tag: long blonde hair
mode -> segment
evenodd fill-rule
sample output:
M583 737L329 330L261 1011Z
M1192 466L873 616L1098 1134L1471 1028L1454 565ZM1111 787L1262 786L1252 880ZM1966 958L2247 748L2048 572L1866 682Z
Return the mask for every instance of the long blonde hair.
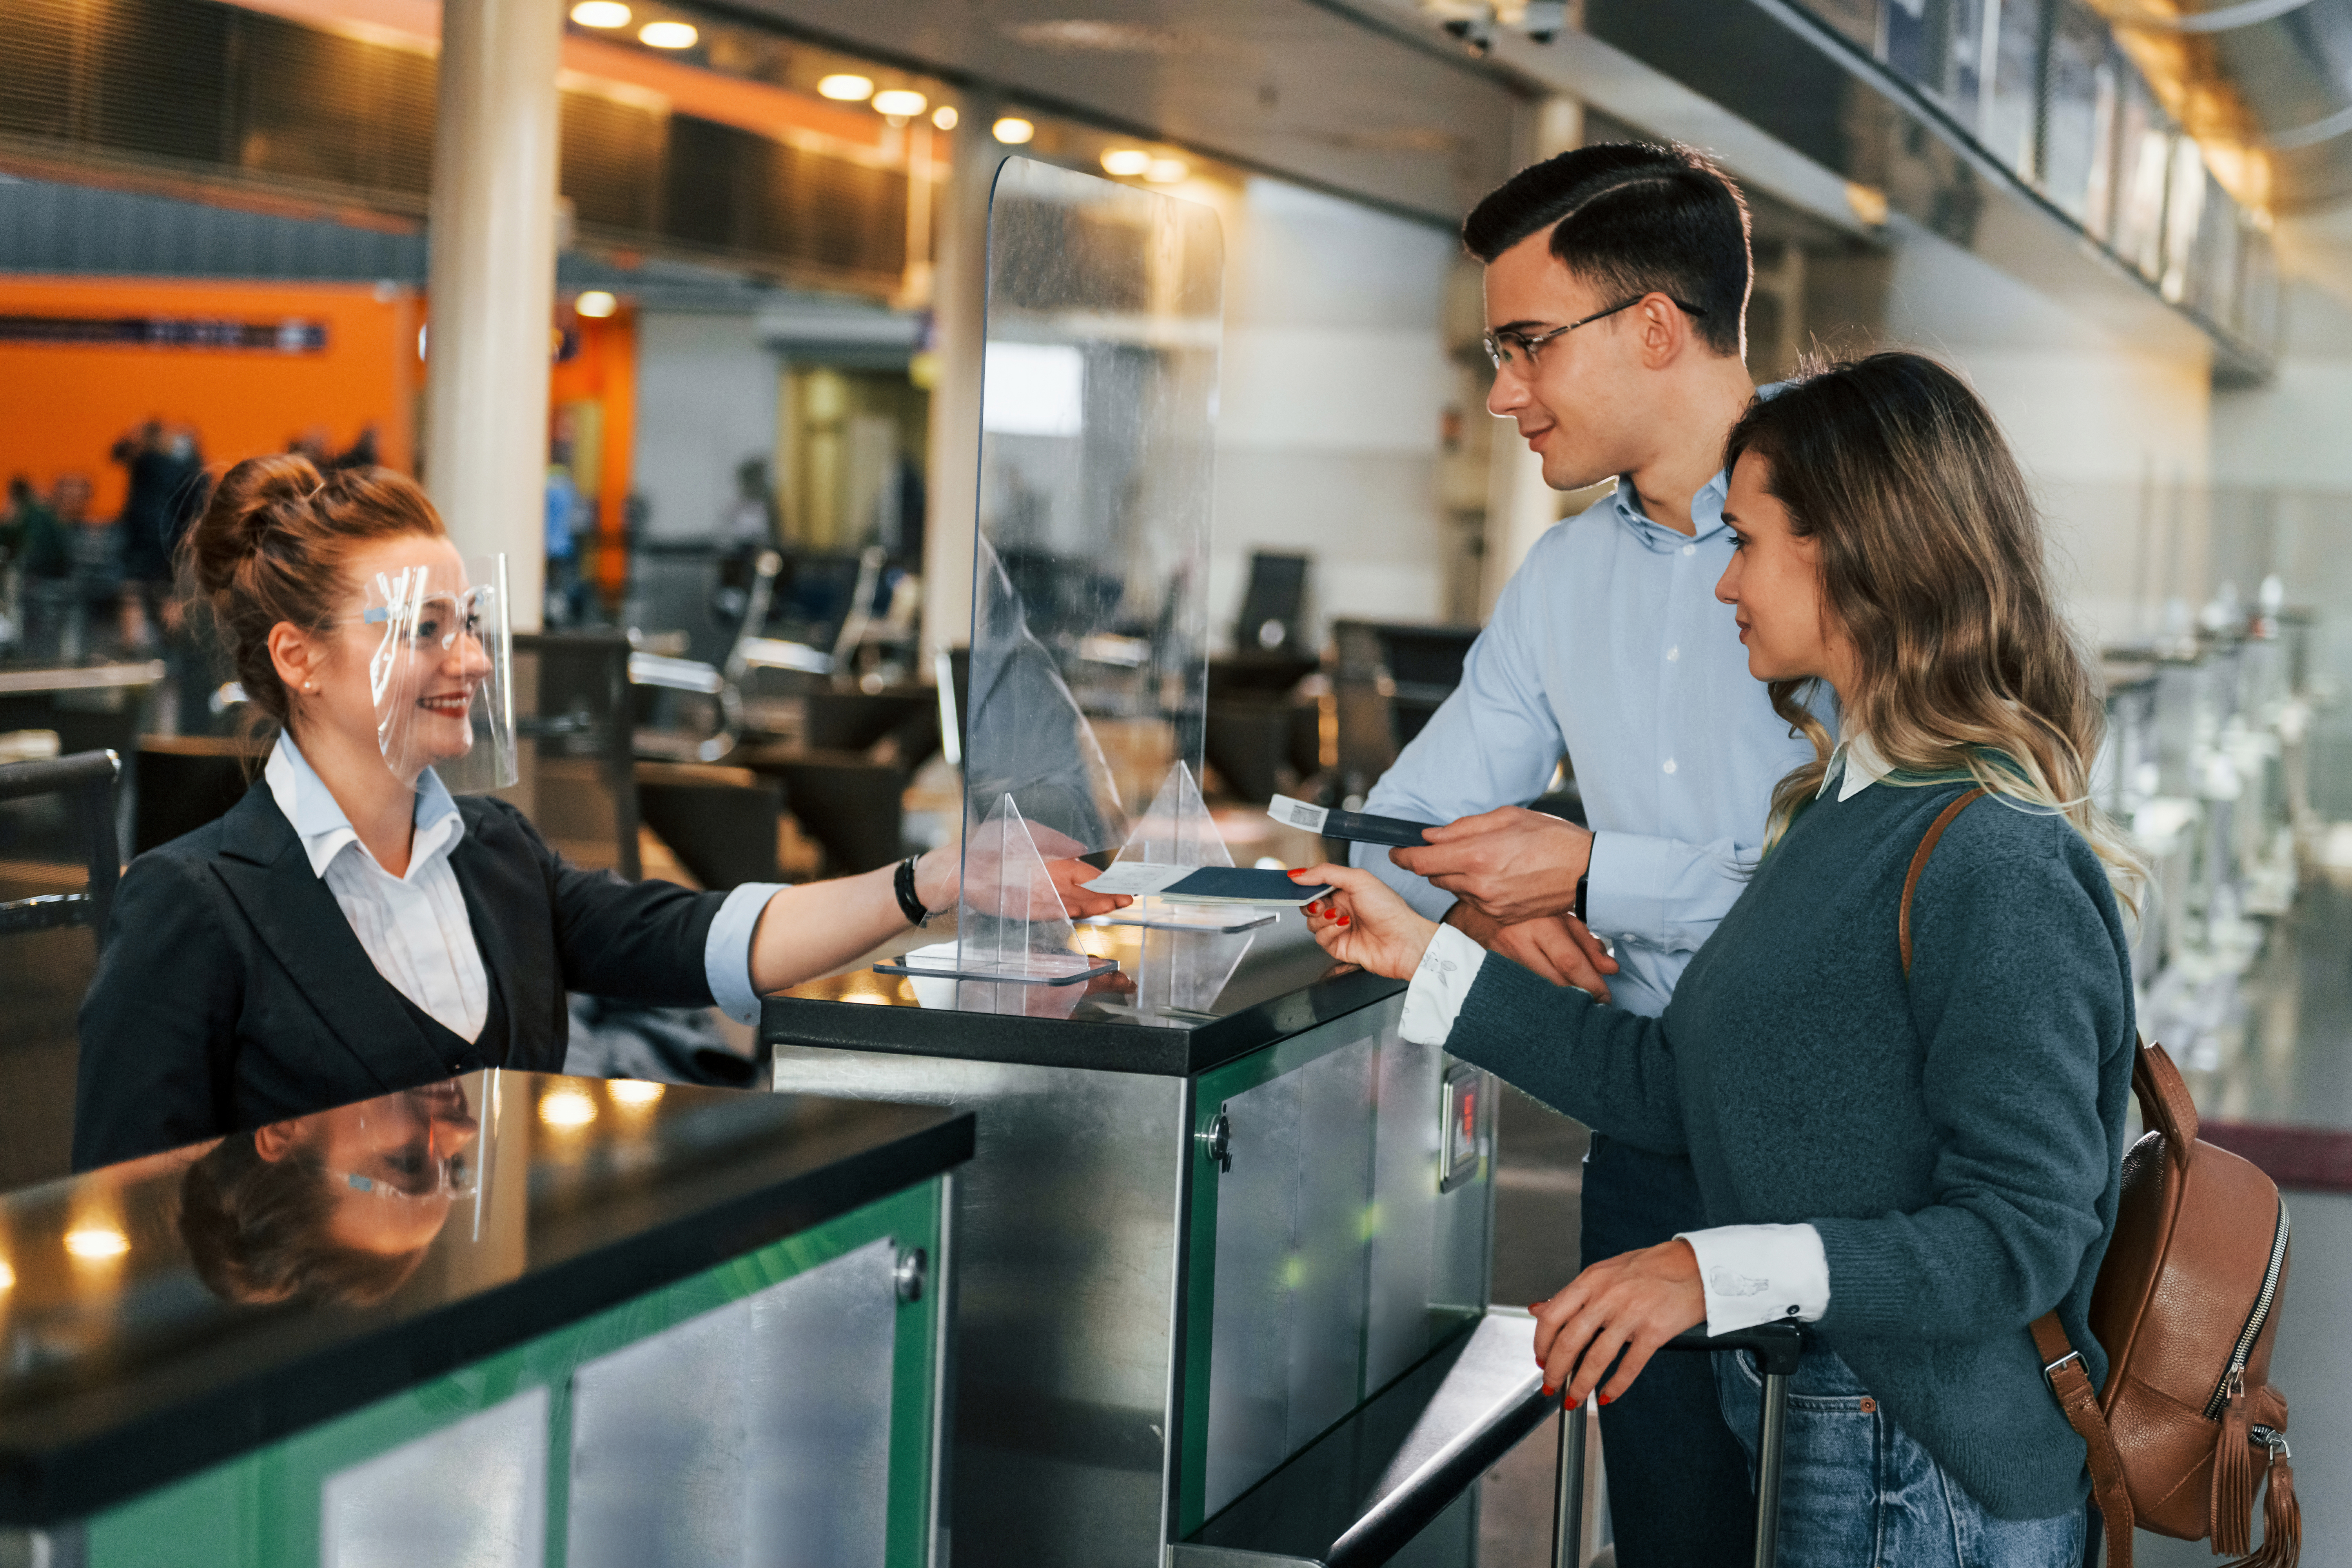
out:
M2024 478L1988 408L1953 372L1915 353L1886 353L1815 369L1776 396L1754 403L1727 438L1726 472L1750 454L1769 463L1767 489L1786 507L1792 533L1818 541L1825 611L1853 641L1860 675L1845 712L1906 784L1968 776L2010 805L2064 816L2103 861L2120 902L2136 910L2146 867L2120 828L2090 797L2089 771L2105 732L2104 693L2048 592L2040 519ZM1817 793L1833 755L1833 739L1806 703L1811 681L1772 681L1773 710L1812 743L1817 754L1781 781L1773 793L1768 846Z

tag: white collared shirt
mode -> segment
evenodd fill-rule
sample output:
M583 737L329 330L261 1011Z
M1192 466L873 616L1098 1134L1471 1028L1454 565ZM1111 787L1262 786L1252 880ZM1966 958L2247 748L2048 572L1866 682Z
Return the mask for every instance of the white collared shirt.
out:
M465 832L464 821L449 791L428 768L419 778L410 864L404 877L394 878L368 854L344 812L287 733L281 733L263 773L278 806L299 837L313 871L325 882L377 971L412 1003L464 1039L477 1041L488 1016L488 977L449 858ZM712 922L705 947L705 973L717 1005L740 1022L756 1022L761 1004L750 972L751 946L761 914L783 884L746 883L730 891Z
M410 859L404 876L394 877L362 846L346 814L304 758L289 733L281 733L264 770L264 780L300 841L312 869L328 887L376 970L403 995L464 1040L478 1039L488 1009L488 981L466 904L448 857L465 832L464 821L448 790L428 768L418 779Z
M1679 1234L1698 1258L1710 1336L1775 1321L1816 1321L1826 1313L1830 1297L1828 1268L1820 1232L1811 1225L1733 1225ZM1400 1033L1408 1043L1444 1045L1488 953L1455 926L1441 924L1409 985ZM1816 794L1818 801L1837 780L1836 802L1843 804L1893 772L1864 731L1845 732Z

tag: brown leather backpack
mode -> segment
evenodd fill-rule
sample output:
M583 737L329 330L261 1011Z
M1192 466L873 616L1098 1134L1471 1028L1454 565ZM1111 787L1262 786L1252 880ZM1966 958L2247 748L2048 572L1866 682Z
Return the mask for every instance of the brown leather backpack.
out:
M2262 1547L2231 1568L2294 1568L2300 1556L2300 1521L2286 1438L2287 1402L2267 1381L2288 1259L2288 1215L2273 1183L2249 1161L2198 1139L2198 1116L2187 1087L2161 1047L2139 1044L2132 1080L2147 1131L2126 1154L2116 1229L2095 1280L2088 1321L2110 1363L2104 1392L2095 1392L2053 1310L2030 1327L2048 1384L2087 1448L2094 1494L2105 1521L2109 1568L2130 1568L2133 1524L2183 1540L2211 1538L2215 1553L2248 1553L2257 1492L2268 1476ZM1898 933L1904 971L1911 969L1911 899L1933 849L1950 822L1984 790L1966 792L1938 815L1915 853L1902 893Z

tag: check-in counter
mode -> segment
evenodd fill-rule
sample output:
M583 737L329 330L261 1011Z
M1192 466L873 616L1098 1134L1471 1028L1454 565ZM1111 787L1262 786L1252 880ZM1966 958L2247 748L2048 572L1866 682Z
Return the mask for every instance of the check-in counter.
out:
M1268 1510L1274 1476L1319 1440L1349 1449L1364 1479L1363 1509L1407 1518L1418 1563L1472 1563L1475 1517L1456 1486L1426 1527L1395 1494L1412 1480L1407 1437L1433 1455L1455 1436L1506 1447L1536 1420L1530 1321L1490 1319L1492 1079L1398 1036L1403 985L1328 962L1292 913L1254 945L1206 1010L1151 1005L1146 943L1233 941L1233 937L1100 927L1087 940L1122 971L1077 986L984 984L857 972L767 999L761 1028L780 1089L977 1110L978 1151L957 1184L958 1325L952 1462L954 1563L1144 1568L1208 1549L1245 1550L1237 1524ZM1524 1402L1528 1414L1506 1434L1494 1419Z
M115 1167L1 1198L0 1561L103 1568L404 1564L529 1566L729 1561L922 1565L937 1560L937 1415L947 1352L947 1187L972 1144L971 1118L925 1109L491 1071Z

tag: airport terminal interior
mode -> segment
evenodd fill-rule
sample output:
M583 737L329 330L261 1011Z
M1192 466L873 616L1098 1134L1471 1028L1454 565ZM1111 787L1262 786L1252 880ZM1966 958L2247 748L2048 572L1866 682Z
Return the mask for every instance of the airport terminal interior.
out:
M1528 1311L1576 1279L1589 1129L1480 1067L1401 1034L1408 986L1327 955L1297 897L1188 903L1178 878L1345 861L1346 824L1452 701L1507 583L1615 481L1563 492L1488 396L1510 368L1462 223L1515 170L1609 142L1683 144L1737 183L1752 228L1744 362L1759 386L1881 349L1927 354L1974 389L2018 458L2043 526L2050 583L2105 708L2087 792L2147 869L2128 936L2132 1005L2193 1097L2200 1160L2251 1162L2288 1213L2245 1332L2295 1418L2252 1428L2275 1502L2291 1436L2304 1563L2352 1563L2352 0L5 0L0 5L0 1564L807 1564L1224 1568L1304 1563L1647 1568L1619 1473L1678 1459L1623 1446L1534 1371ZM845 878L930 919L730 1006L717 952L762 906L704 899L712 1006L596 995L571 929L534 1071L460 1049L400 1082L361 1053L334 1070L381 1095L278 1092L197 1145L90 1161L86 1100L136 1066L147 1021L231 994L204 957L110 977L136 1005L83 1007L141 902L134 860L198 832L222 845L219 904L260 966L301 917L232 847L262 796L291 813L265 705L184 548L233 464L294 453L320 492L383 469L418 482L447 522L488 663L457 799L501 798L572 868L713 894ZM252 1030L406 1009L428 1048L448 1034L353 913L355 982L288 965L189 1079L226 1085ZM1549 783L1503 801L1610 835L1612 758L1562 749ZM1087 916L1056 867L1166 874L1124 909ZM2145 1503L2137 1561L2177 1568L2221 1549ZM348 633L425 634L396 584ZM471 910L492 973L530 943ZM948 896L917 898L913 858L950 868Z

